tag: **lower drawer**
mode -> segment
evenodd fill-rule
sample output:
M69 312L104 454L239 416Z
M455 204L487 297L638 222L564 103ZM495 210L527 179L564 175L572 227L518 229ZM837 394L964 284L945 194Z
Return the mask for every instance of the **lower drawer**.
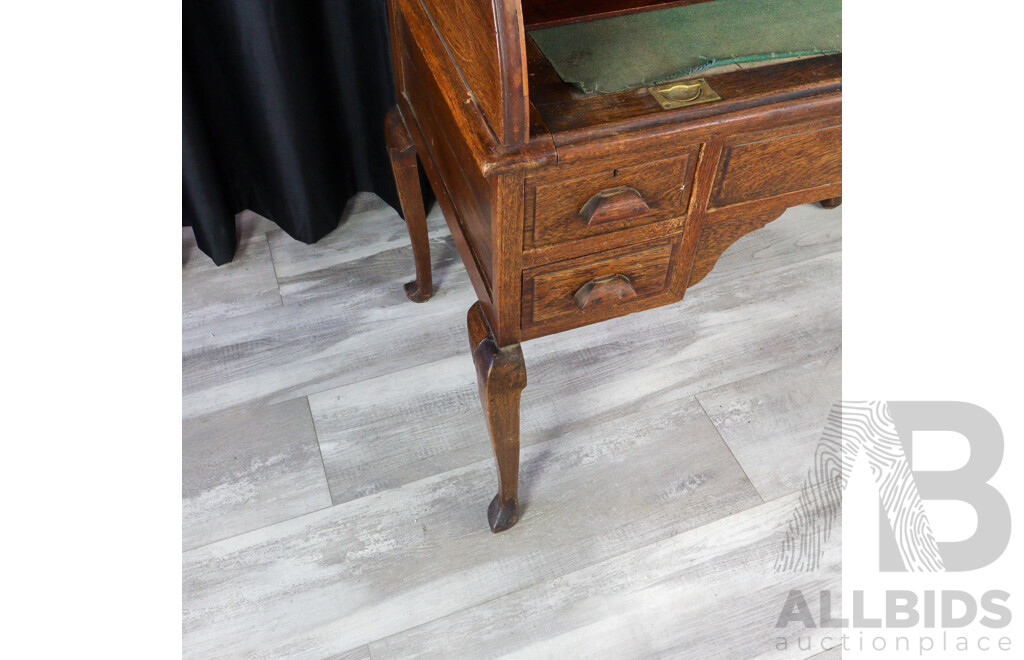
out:
M523 272L522 322L524 338L532 338L599 321L667 303L672 301L682 236L674 235L645 243L533 268Z

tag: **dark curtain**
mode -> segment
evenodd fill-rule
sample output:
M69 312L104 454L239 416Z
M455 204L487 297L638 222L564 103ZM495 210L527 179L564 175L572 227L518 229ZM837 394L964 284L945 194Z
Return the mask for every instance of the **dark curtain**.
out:
M336 228L347 200L356 191L374 191L395 207L397 199L384 144L383 120L394 99L385 0L185 0L183 7L183 223L193 226L199 247L219 265L231 261L236 245L234 214L248 208L272 220L294 238L311 244Z

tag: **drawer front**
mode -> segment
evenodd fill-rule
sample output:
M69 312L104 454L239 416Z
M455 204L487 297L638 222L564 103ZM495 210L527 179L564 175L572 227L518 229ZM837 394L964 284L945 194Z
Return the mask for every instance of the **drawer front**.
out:
M670 302L682 236L676 235L650 242L526 270L523 274L523 314L524 336L529 338L580 326Z
M772 137L749 136L724 146L716 177L710 207L715 208L841 183L841 125Z
M682 153L651 161L624 163L620 166L604 167L597 173L546 183L528 181L527 190L528 195L525 246L531 248L577 240L651 223L680 218L687 214L698 147L689 147Z

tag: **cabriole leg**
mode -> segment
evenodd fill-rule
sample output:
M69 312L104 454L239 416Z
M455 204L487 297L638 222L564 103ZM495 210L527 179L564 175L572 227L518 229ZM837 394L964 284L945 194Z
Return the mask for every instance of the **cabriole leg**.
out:
M499 348L491 331L479 301L468 312L468 335L476 369L480 397L490 434L498 470L499 490L488 509L488 521L492 532L504 531L517 523L519 515L517 491L519 464L519 413L521 392L527 385L525 362L519 344Z
M421 191L416 149L398 107L394 106L388 113L386 119L386 137L389 156L398 192L403 215L405 219L411 240L416 268L416 280L405 284L405 290L408 297L415 302L424 302L432 296L432 284L430 254L425 212Z

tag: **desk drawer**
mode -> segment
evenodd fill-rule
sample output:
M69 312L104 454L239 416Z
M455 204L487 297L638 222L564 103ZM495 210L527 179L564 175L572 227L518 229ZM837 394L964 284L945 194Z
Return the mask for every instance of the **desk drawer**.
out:
M841 183L841 126L830 126L825 128L806 129L782 135L758 134L736 137L725 145L717 171L710 207L717 208Z
M525 225L525 247L530 248L577 240L656 222L680 218L687 214L698 147L690 147L665 158L626 163L616 166L602 165L598 172L564 180L527 183L528 215Z
M672 298L672 289L681 240L679 234L650 242L530 269L523 272L523 314L524 336L529 338L584 325L666 303Z

